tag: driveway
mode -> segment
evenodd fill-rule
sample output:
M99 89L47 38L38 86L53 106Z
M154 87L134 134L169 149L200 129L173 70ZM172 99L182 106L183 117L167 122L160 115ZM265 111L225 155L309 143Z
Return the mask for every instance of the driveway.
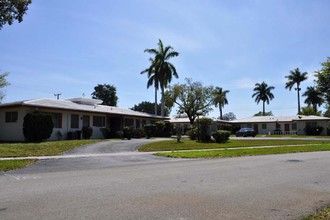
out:
M149 153L143 153L137 152L137 148L142 145L148 143L163 140L169 140L162 138L157 138L155 139L142 139L120 140L111 140L88 145L69 151L59 157L54 157L50 159L40 160L26 168L9 172L8 173L22 174L27 173L54 172L80 170L87 170L122 166L126 166L146 164L151 164L181 160L172 158L158 157L154 156Z

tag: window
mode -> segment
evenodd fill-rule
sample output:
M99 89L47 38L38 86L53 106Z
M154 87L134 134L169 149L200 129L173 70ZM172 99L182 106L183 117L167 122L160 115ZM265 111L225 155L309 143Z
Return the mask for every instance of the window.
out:
M136 120L136 128L140 128L140 120L138 120L140 119Z
M5 115L5 122L8 123L13 123L17 122L18 118L18 112L6 112Z
M297 130L297 124L296 123L292 123L292 130Z
M126 118L125 121L125 127L135 126L134 125L134 120L129 118Z
M101 116L93 116L93 126L96 127L105 127L105 117Z
M52 117L54 125L54 128L62 128L62 113L50 113Z
M79 115L75 114L71 114L71 128L79 128Z
M267 129L267 124L262 124L262 129L265 129L263 130Z
M317 122L306 122L306 127L310 127L313 128L317 127Z

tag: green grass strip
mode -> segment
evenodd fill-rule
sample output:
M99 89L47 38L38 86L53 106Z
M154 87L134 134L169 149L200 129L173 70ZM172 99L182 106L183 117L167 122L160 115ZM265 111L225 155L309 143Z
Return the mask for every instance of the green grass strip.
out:
M297 139L287 140L275 139L255 140L246 139L244 140L229 140L228 142L219 144L220 143L205 143L189 140L185 140L179 143L176 142L176 140L163 141L151 143L146 144L139 148L139 151L145 152L152 151L169 151L184 150L207 149L231 148L240 147L268 146L277 146L294 145L317 144L321 144L330 143L330 141L314 140L295 140Z
M200 151L178 152L163 152L155 153L156 156L161 156L179 158L217 158L234 157L249 156L260 155L277 154L294 153L303 152L326 151L330 151L330 144L324 144L320 145L298 146L288 146L269 148L258 148L226 150L210 150Z
M310 216L308 216L302 219L303 220L329 220L330 218L330 208L328 208L330 207L326 208L317 212L314 214Z
M23 168L31 164L37 160L8 160L6 161L0 161L0 172L6 172L6 171L18 169Z
M61 141L52 141L37 143L0 143L0 157L13 157L34 156L51 156L58 155L64 152L83 145L94 143L101 141L102 140L65 140Z

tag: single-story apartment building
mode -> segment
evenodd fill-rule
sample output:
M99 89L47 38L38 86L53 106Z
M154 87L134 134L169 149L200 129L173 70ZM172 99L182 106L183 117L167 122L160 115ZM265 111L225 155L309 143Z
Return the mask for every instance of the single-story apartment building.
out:
M235 120L231 121L232 125L236 125L238 127L245 127L252 128L259 134L290 134L305 135L305 129L307 126L314 127L321 127L324 129L320 135L327 135L327 130L329 127L330 118L326 117L316 116L312 116L296 115L294 116L256 116L248 118Z
M50 99L45 98L22 101L0 104L0 141L24 141L25 139L23 132L23 123L25 115L31 112L39 111L51 114L53 118L54 128L50 140L68 139L68 135L81 131L84 126L90 126L93 130L92 139L103 138L102 129L106 128L110 130L120 130L124 127L128 126L138 128L148 124L152 124L154 121L167 119L159 116L111 106L101 105L102 101L100 100L82 97L64 100Z

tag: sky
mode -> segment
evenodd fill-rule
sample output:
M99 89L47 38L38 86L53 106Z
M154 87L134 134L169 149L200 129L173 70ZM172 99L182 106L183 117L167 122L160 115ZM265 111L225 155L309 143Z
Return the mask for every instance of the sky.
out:
M41 98L56 98L54 94L61 93L60 99L66 99L85 96L90 98L96 84L111 84L117 88L118 106L124 108L130 108L143 101L154 102L154 88L147 89L147 76L139 73L149 66L149 54L143 52L147 48L157 48L158 39L162 40L164 44L172 46L180 55L170 60L176 67L180 79L173 79L171 84L184 83L186 78L202 82L204 86L218 86L230 91L227 95L229 104L224 107L223 113L233 112L238 119L249 117L262 110L262 103L256 104L252 97L254 85L264 81L270 86L275 86L273 93L275 97L266 107L266 111L271 111L275 115L297 115L297 91L285 89L286 76L291 70L298 68L303 72L308 72L308 80L301 83L303 93L307 86L314 86L314 71L319 70L322 64L330 55L330 1L326 0L172 0L165 1L155 0L69 0L33 0L22 23L15 22L12 26L6 25L0 30L0 73L9 72L7 79L11 85L4 89L6 96L2 102L9 102ZM219 111L215 106L213 111L209 113L209 117L219 117ZM304 107L304 96L300 100ZM175 107L170 114L177 113Z

